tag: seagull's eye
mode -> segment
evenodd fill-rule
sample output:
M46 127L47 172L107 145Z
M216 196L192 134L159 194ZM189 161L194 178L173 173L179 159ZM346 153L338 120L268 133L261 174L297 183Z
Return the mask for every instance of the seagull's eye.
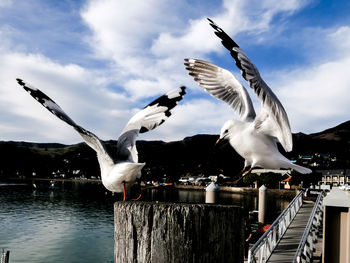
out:
M227 128L224 132L225 134L228 133L228 129Z

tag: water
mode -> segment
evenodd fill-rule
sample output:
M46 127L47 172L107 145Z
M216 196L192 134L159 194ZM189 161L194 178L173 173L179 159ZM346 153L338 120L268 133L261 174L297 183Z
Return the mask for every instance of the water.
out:
M10 251L10 263L28 262L44 263L49 262L113 262L114 239L113 241L114 227L113 204L116 199L120 200L121 196L106 196L102 184L77 182L58 182L59 190L54 191L48 190L35 190L29 185L0 183L0 247ZM166 190L150 189L144 192L143 200L205 203L205 193L201 191L173 190ZM257 210L257 197L253 195L228 193L221 192L217 203L226 204L232 204L242 206L249 210ZM270 211L268 221L273 221L289 202L284 200L270 200L268 207Z

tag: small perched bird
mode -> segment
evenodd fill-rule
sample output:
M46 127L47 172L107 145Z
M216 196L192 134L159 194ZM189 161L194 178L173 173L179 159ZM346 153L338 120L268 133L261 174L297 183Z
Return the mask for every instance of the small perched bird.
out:
M268 169L293 169L303 174L312 173L310 169L294 164L280 153L277 146L277 140L281 143L286 152L292 151L292 136L288 118L284 108L276 96L261 77L259 71L237 44L216 24L212 20L208 19L216 34L221 40L223 45L229 50L236 64L241 71L243 77L254 91L260 100L262 105L261 112L257 115L255 112L251 99L247 91L241 83L236 79L232 73L211 63L202 60L194 59L185 59L185 64L186 68L203 89L213 96L227 103L236 112L240 115L241 120L229 120L225 122L221 129L220 136L217 143L227 139L236 152L245 159L244 167L240 174L244 176L250 173L253 169L258 167Z
M34 98L52 113L65 122L70 125L81 135L84 140L92 149L96 151L98 160L100 166L102 182L107 189L112 192L124 192L124 201L126 198L126 190L132 186L141 176L141 170L146 163L138 163L138 153L136 147L136 138L139 134L152 130L162 124L171 114L170 110L174 108L186 93L184 86L173 90L160 97L149 104L143 109L133 116L126 125L118 139L116 160L113 160L107 151L103 143L97 136L78 125L51 99L41 91L24 82L23 80L17 79L18 83Z

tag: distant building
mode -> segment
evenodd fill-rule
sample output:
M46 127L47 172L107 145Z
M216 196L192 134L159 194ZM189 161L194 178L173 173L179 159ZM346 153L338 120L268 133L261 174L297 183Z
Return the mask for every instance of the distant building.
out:
M322 174L322 180L317 183L320 185L326 185L337 186L346 185L346 184L350 185L350 169L339 169L335 170L322 170L316 171Z
M312 160L313 156L311 155L299 155L299 159L301 160L305 160L309 161Z
M281 181L284 183L284 189L291 189L290 181L292 178L292 176L289 176L289 177Z
M328 153L315 153L311 155L300 155L298 156L298 160L301 164L306 165L308 165L314 167L330 167L336 164L337 160L336 156L333 156L333 157Z

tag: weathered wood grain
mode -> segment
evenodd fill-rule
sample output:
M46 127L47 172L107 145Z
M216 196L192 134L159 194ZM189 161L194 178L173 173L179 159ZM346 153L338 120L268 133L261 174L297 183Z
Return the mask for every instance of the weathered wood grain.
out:
M241 208L236 206L207 204L184 204L140 202L116 202L114 206L115 220L115 245L114 250L115 262L150 262L154 263L175 262L179 262L183 263L190 262L243 262L244 244L244 239L243 212Z

